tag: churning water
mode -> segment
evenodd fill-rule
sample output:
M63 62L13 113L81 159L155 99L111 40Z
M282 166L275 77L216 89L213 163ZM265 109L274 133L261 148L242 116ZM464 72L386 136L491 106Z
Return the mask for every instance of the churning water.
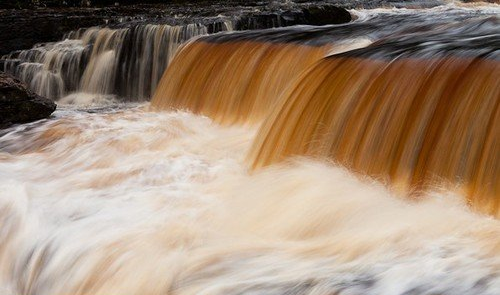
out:
M182 71L181 57L192 65L184 73L167 70L153 103L164 108L163 112L153 111L149 104L109 104L82 106L77 104L92 102L91 98L77 93L66 100L76 105L61 105L51 119L4 129L0 134L0 295L87 295L180 294L397 295L497 295L500 291L500 222L495 217L472 209L460 189L450 189L449 185L427 187L414 198L359 171L355 174L337 163L335 157L321 157L306 153L254 169L248 159L255 138L264 134L260 125L265 118L261 105L253 105L260 95L283 95L280 101L286 108L287 92L277 86L285 88L293 81L302 87L314 70L303 70L315 61L305 59L298 63L291 62L308 51L293 42L264 38L262 43L235 43L231 34L207 37L186 46L171 64ZM360 20L354 27L376 15L388 16L402 14L412 20L413 16L428 13L433 17L447 11L448 7L416 12L378 10L357 12ZM321 57L344 49L319 46L314 41L311 59L318 59L317 65L335 73L330 67L334 57ZM260 57L249 70L232 71L226 56L240 53L249 60L252 53ZM370 46L383 24L376 22L372 28L353 37L365 44L352 47ZM497 33L491 35L486 54L496 67ZM383 42L358 52L356 57L386 53ZM498 26L497 19L489 17L473 23L487 31ZM459 18L485 13L486 9L467 8L459 12ZM332 36L345 39L351 28L340 26ZM186 89L167 87L170 77L185 83ZM313 35L324 29L305 27L292 30ZM211 50L209 56L219 62L196 58L207 48ZM429 44L441 55L443 50L439 39ZM173 93L186 95L187 101L176 101ZM358 85L350 73L346 78L353 87ZM461 42L449 45L453 48L466 48ZM252 42L254 32L241 35ZM337 116L319 108L326 118ZM248 100L244 103L233 97L237 94ZM218 71L204 70L204 66L218 67ZM238 119L224 120L239 111ZM233 47L223 48L226 37ZM488 81L495 78L488 67ZM388 21L394 29L402 24ZM490 90L481 93L494 99ZM174 110L177 106L191 111ZM272 112L273 103L265 106ZM363 82L373 78L362 76Z
M336 294L496 294L500 288L500 228L497 220L471 212L459 196L444 192L431 192L419 201L403 200L369 178L357 178L344 169L331 164L304 159L249 173L243 161L255 131L253 127L221 127L206 118L182 112L153 113L144 111L144 105L121 109L57 110L54 120L11 128L1 137L0 190L1 231L0 266L2 294Z

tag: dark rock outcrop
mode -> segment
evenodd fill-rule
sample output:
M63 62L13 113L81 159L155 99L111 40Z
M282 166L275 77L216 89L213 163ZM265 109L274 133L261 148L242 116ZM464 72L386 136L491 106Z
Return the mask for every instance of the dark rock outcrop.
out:
M314 4L293 3L277 3L270 1L238 1L229 1L167 1L161 4L147 4L124 6L98 7L41 7L30 9L4 9L0 9L0 56L21 49L27 49L38 43L58 41L67 33L74 30L95 26L121 27L131 26L139 24L156 24L201 23L209 26L209 33L217 32L220 16L225 19L233 19L235 30L262 29L302 24L336 24L350 21L350 14L343 8L339 8L322 1Z
M263 29L278 27L283 27L297 25L317 25L340 24L352 21L351 14L345 9L337 6L325 4L319 5L311 5L303 7L299 6L288 10L265 12L255 12L244 14L242 14L236 24L236 30Z
M150 12L145 9L117 7L119 8L60 8L54 9L50 8L40 9L4 10L0 9L0 56L19 49L27 49L38 43L61 40L65 33L82 28L97 26L103 26L119 22L124 19L140 19L145 18Z
M31 122L49 117L56 110L56 104L52 101L42 97L27 89L26 85L18 80L7 74L0 72L0 127L5 127L11 124Z
M305 23L312 25L318 25L339 24L346 23L351 21L351 15L346 9L335 6L313 6L303 9L305 19Z

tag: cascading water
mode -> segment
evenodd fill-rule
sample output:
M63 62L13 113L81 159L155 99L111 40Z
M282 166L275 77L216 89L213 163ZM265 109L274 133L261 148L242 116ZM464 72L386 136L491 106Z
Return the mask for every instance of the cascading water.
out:
M463 14L451 12L448 16L438 21L416 14L421 23L408 27L399 15L391 15L392 19L383 19L387 29L380 34L380 17L356 24L322 28L272 30L237 34L208 36L198 39L183 50L166 73L152 101L153 108L180 108L207 115L222 123L243 122L259 122L266 117L251 152L250 161L255 168L284 160L291 156L305 155L332 159L357 172L369 174L403 192L420 191L426 187L451 181L453 188L458 185L470 203L479 210L496 216L500 215L499 186L500 163L495 160L497 152L500 89L496 86L500 77L498 19L487 14L463 19ZM379 38L374 44L367 46L372 38ZM267 52L278 52L274 57Z
M58 112L55 119L40 126L28 125L12 129L1 138L0 184L0 284L3 294L94 294L334 294L340 290L347 294L496 294L500 287L499 221L472 213L457 195L449 193L428 193L418 202L408 203L369 179L358 179L339 167L304 159L287 166L274 166L249 175L243 161L255 133L255 127L220 127L206 118L183 112L151 113L136 109L90 111L67 109Z
M43 46L37 46L32 49L9 55L4 58L4 70L14 75L23 81L27 82L30 88L37 93L44 96L52 98L58 98L64 95L67 91L78 88L82 65L84 62L85 45L79 40L66 40L58 43L50 43Z
M500 100L498 66L499 39L498 5L449 5L428 9L381 9L354 11L359 20L345 25L227 33L201 37L184 46L165 71L151 103L104 104L99 106L61 106L51 119L0 130L0 294L15 295L239 294L300 295L497 295L500 291L500 223L491 204L498 204L498 104ZM110 53L106 45L120 40L131 43L129 30L96 31L104 46L82 49L82 60L96 53L102 60L96 63L89 81L98 76L100 66L123 66L135 59L134 69L141 69L142 58L156 59L152 47L139 40L148 50ZM402 174L396 167L414 175L423 172L440 176L420 187L411 181L405 191L392 189ZM121 68L113 78L118 86L131 74ZM83 39L91 31L82 31L55 46ZM162 70L151 67L143 75L152 78ZM93 86L112 78L103 73ZM464 192L465 174L474 176ZM147 82L133 89L146 89L154 85ZM419 190L410 199L406 190ZM151 34L145 26L141 34ZM83 66L78 77L85 77ZM430 169L419 169L420 162Z
M140 101L148 99L154 91L162 74L180 45L191 38L209 33L206 25L198 24L176 25L156 25L150 24L121 29L99 28L92 28L72 32L66 35L63 41L38 45L31 49L12 53L4 57L4 70L27 82L31 89L41 95L55 100L63 98L63 102L69 103L84 96L80 94L72 95L75 91L90 94L91 99L99 95L115 95L130 100ZM222 30L232 30L231 21L225 21L215 29Z
M384 40L375 45L326 58L320 61L289 90L267 118L256 141L251 158L256 168L295 155L309 155L317 157L328 157L358 172L366 173L391 183L398 189L404 191L414 190L449 180L454 188L458 185L473 206L492 215L500 216L499 182L500 164L496 159L498 153L500 89L498 85L500 74L499 35L494 27L495 19L486 19L444 28L438 32L412 34Z
M210 116L220 122L260 122L281 92L290 82L293 78L317 61L327 53L329 48L325 46L312 47L308 46L290 46L275 44L261 44L257 42L231 42L220 45L212 43L207 43L200 40L189 45L183 50L169 68L153 99L154 108L187 108L194 112Z

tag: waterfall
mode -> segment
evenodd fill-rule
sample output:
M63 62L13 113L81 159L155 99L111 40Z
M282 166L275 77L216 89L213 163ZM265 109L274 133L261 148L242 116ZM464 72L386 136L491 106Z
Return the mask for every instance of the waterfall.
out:
M499 24L500 6L472 3L421 9L380 9L353 11L358 20L340 25L294 27L212 34L214 28L201 25L143 25L130 27L81 29L68 34L64 41L37 46L33 49L11 54L4 64L42 90L60 96L58 109L47 119L0 129L0 295L451 295L500 295L500 35ZM92 102L95 96L124 98L91 105L68 105L63 102ZM10 107L2 102L17 91L0 93L0 106ZM153 93L153 100L138 102Z
M67 34L62 41L37 45L31 49L12 53L3 57L3 70L14 75L29 84L30 88L39 94L47 97L56 100L75 92L80 92L99 95L114 95L128 100L139 101L149 99L165 69L181 44L196 36L208 34L208 27L201 24L171 25L148 24L119 29L93 27L88 29L81 29ZM232 30L232 21L226 21L213 28L223 31Z
M127 30L112 30L104 28L106 29L100 29L90 30L84 34L83 39L85 44L89 44L93 39L93 46L91 54L80 81L79 90L86 93L101 94L111 94L114 90L114 85L118 64L117 58L120 54L122 47L119 45L123 43L123 41Z
M495 19L480 17L461 24L435 24L431 31L401 30L372 44L362 37L370 36L374 29L364 27L359 31L352 30L346 40L344 26L314 30L301 29L302 37L293 29L272 30L265 32L207 36L190 43L176 58L166 72L152 100L152 107L158 109L185 109L208 116L221 123L263 123L250 152L249 159L253 170L297 156L308 156L332 160L360 173L390 184L392 188L404 194L413 195L437 185L460 191L471 205L479 211L500 217L499 182L500 167L495 159L497 153L500 89L496 86L500 72L498 49L500 35L495 30Z
M31 89L37 93L46 97L53 98L59 98L69 91L77 89L81 72L81 69L85 59L86 48L81 40L71 40L67 39L60 42L36 46L31 49L9 54L8 56L4 57L4 71L12 74L28 84Z

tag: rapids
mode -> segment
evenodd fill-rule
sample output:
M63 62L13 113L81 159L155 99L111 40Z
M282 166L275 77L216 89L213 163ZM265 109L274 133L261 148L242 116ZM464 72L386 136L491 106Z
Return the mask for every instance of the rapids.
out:
M349 170L334 158L299 152L277 161L267 161L255 154L270 130L284 138L292 133L272 122L290 96L297 97L290 86L308 86L337 76L322 76L313 70L325 66L329 74L332 59L350 55L376 57L393 55L387 69L404 53L425 55L472 52L477 59L487 56L498 63L498 5L452 4L426 9L379 9L350 11L358 20L346 25L318 27L300 26L292 28L217 34L190 41L173 58L161 55L158 41L162 34L172 34L173 27L150 26L137 33L136 49L123 64L119 58L121 40L133 32L93 28L76 33L71 38L40 49L42 56L25 52L43 63L28 71L34 73L50 65L44 84L56 68L65 86L58 89L59 107L51 118L0 130L0 295L213 295L218 294L237 295L498 295L500 291L500 221L492 215L473 209L461 190L437 182L411 196L364 172ZM487 75L489 101L498 102L498 77L493 70ZM59 63L47 62L53 53L61 60L74 60L78 74ZM169 64L151 103L142 102L154 88L165 65ZM272 156L285 141L266 141L266 153ZM369 77L351 74L340 77L352 85ZM141 52L157 52L146 61L132 59ZM420 31L436 39L426 42L413 39ZM411 76L411 69L399 77L404 89L415 92L403 82ZM93 53L84 48L86 36L93 36ZM73 57L87 50L84 68ZM469 38L447 43L442 40L463 35ZM386 52L385 44L404 44ZM182 42L176 39L171 48L180 48ZM492 165L498 165L498 155L493 153ZM313 89L311 97L324 92ZM366 117L349 118L355 123ZM151 43L142 42L149 33ZM499 179L494 169L490 178ZM255 67L243 68L248 61ZM90 91L78 92L83 85ZM135 74L144 78L135 82ZM260 160L267 163L253 167ZM153 66L159 58L163 63Z
M183 112L152 113L144 111L144 106L119 108L61 109L49 121L12 128L1 137L0 188L0 274L2 294L272 294L385 294L496 294L500 287L500 228L497 220L471 212L458 196L445 192L430 192L420 201L405 201L368 178L357 178L344 169L331 164L302 159L249 174L243 160L256 129L251 127L221 127L206 118Z

